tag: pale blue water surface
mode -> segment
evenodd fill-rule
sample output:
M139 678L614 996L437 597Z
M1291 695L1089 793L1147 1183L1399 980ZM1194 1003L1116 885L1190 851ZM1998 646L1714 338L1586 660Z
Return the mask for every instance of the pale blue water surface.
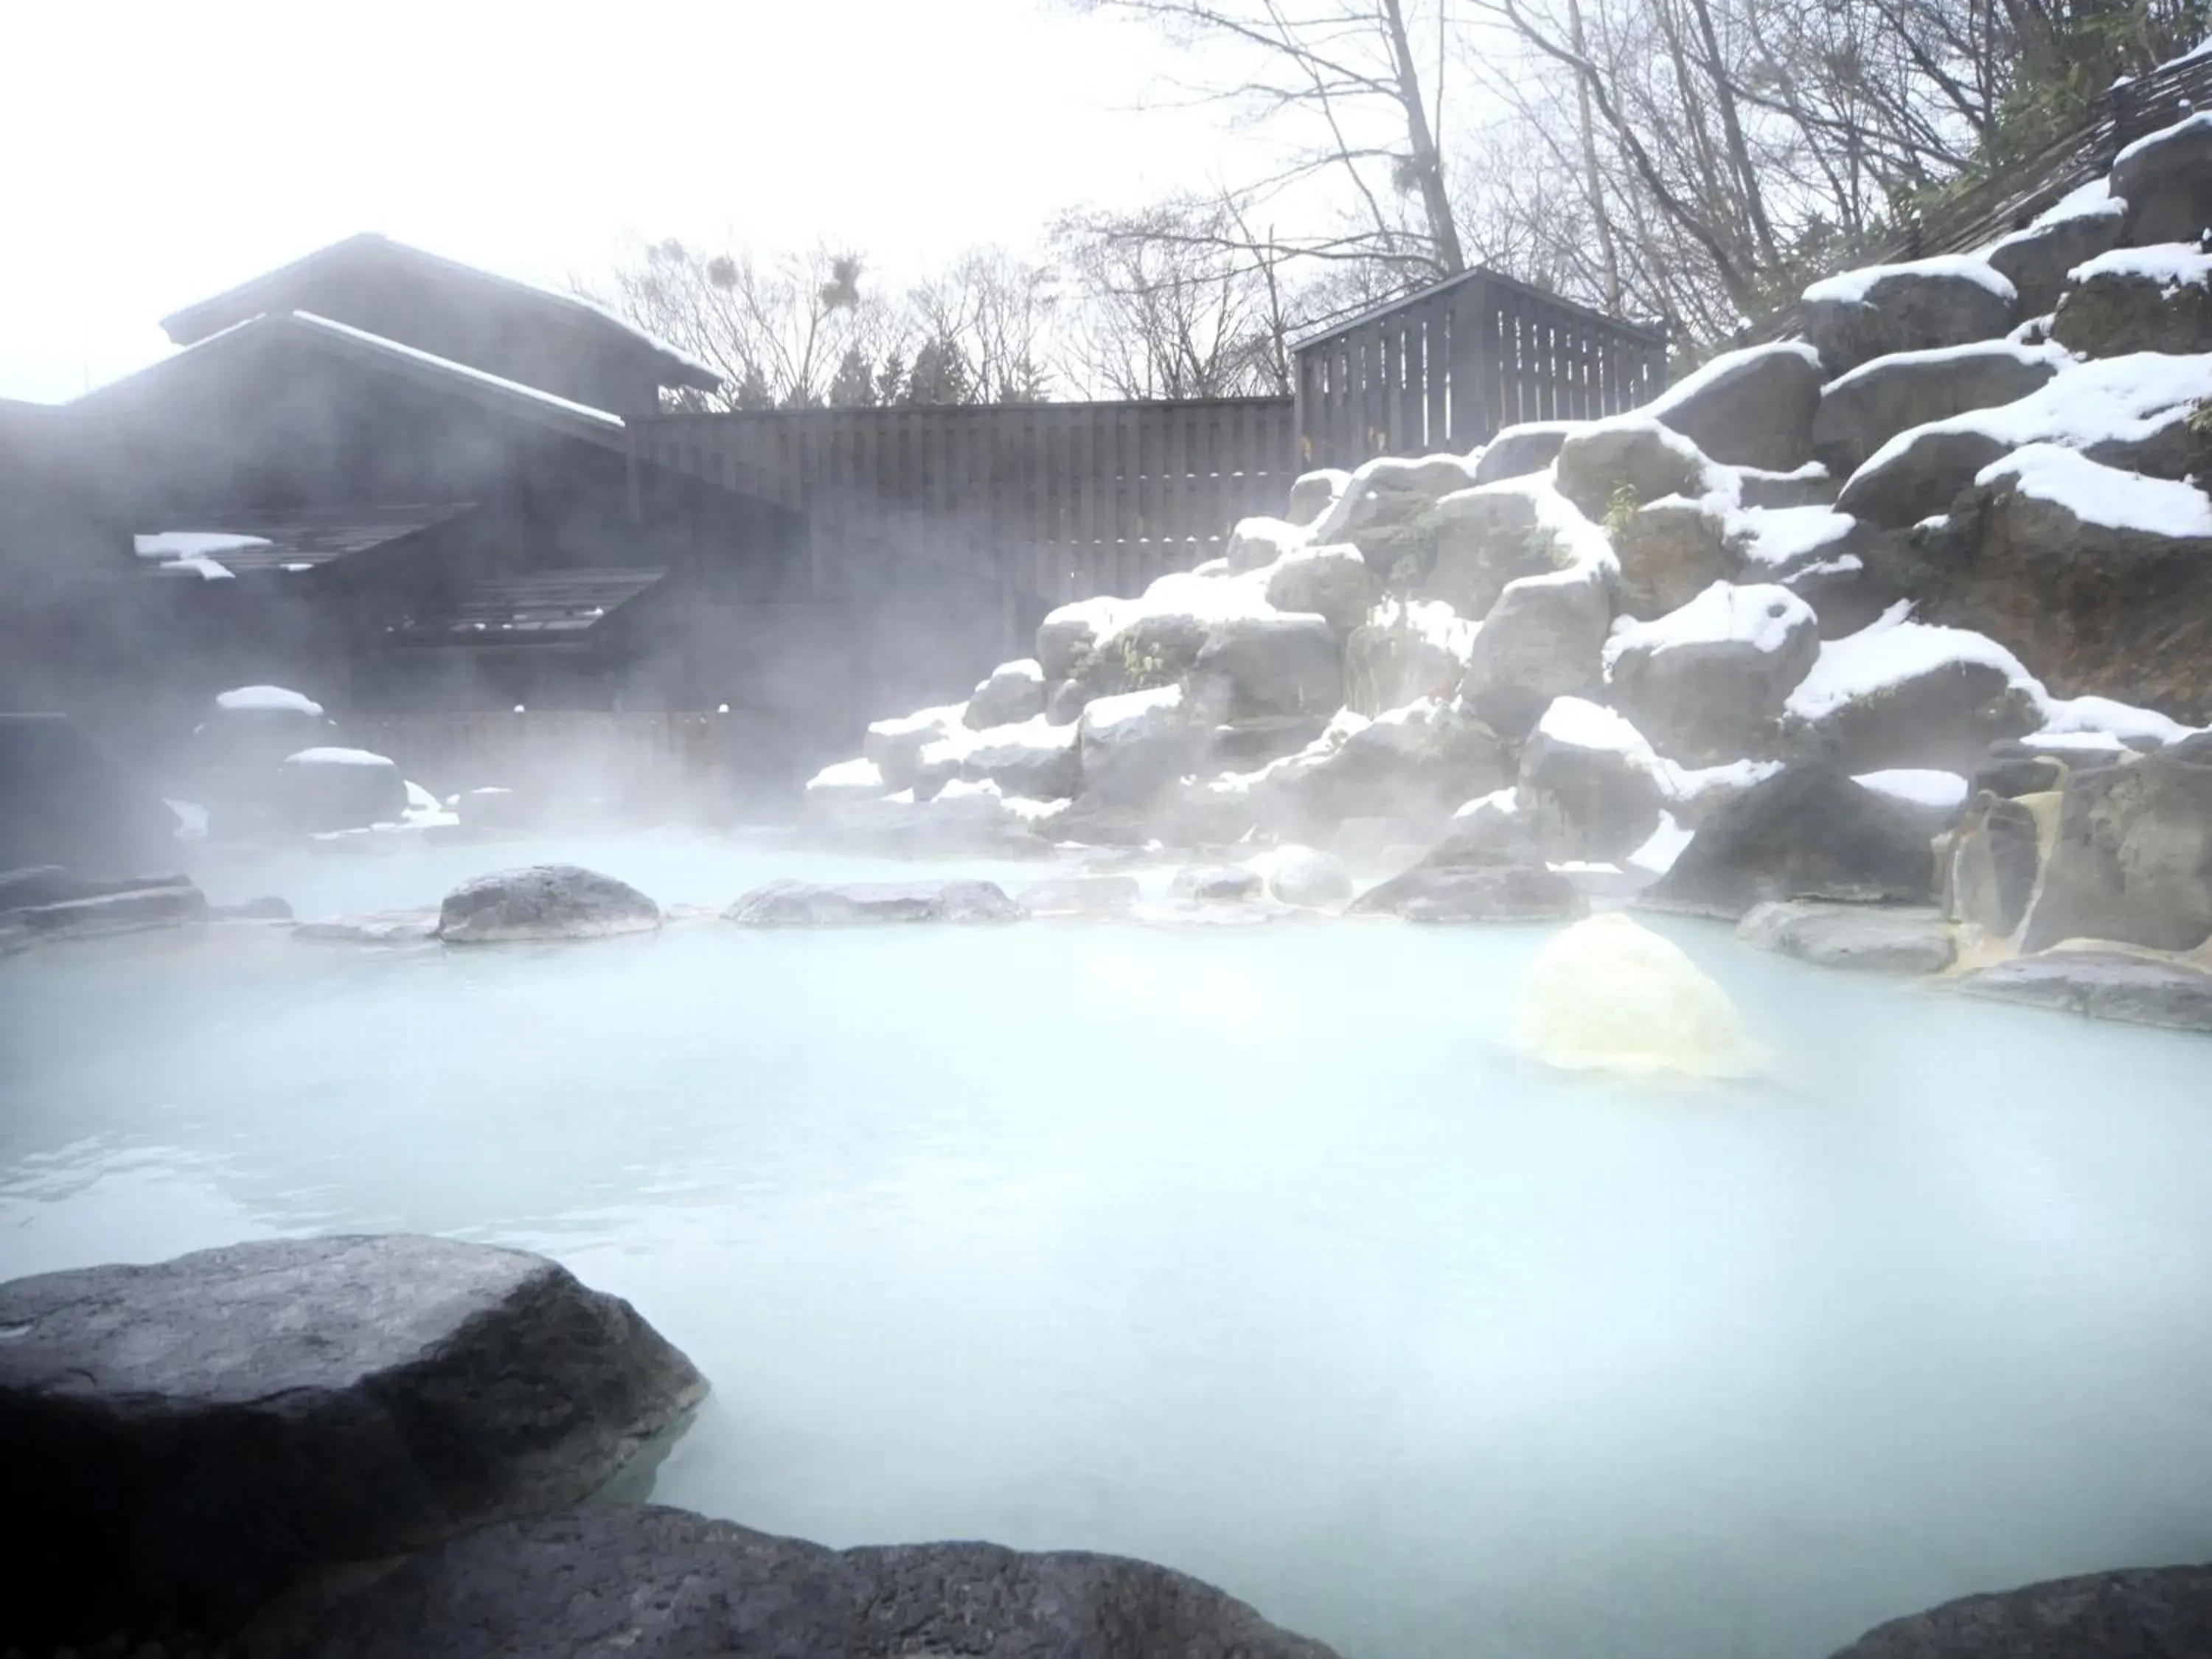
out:
M1881 1619L1966 1591L2102 1567L2212 1559L2212 1042L1962 1001L1749 952L1712 926L1664 925L1734 995L1773 1066L1759 1081L1672 1087L1552 1074L1509 1048L1517 981L1548 931L1318 922L1200 933L1109 925L756 933L708 921L590 945L401 951L311 945L251 927L53 947L0 963L0 1277L289 1232L413 1229L541 1249L633 1303L712 1377L715 1393L658 1475L658 1498L833 1544L959 1536L1145 1555L1212 1580L1356 1659L1815 1659ZM216 899L282 892L302 914L424 902L518 848L451 848L203 869ZM774 874L874 876L885 867L643 837L529 847L625 876L666 902L719 903Z

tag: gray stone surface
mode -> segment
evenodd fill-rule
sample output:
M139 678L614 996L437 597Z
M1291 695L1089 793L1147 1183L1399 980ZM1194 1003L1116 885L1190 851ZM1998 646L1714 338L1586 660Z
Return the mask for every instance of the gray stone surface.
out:
M2072 773L2065 786L2057 833L2022 943L2032 951L2071 938L2106 939L2165 950L2190 951L2212 939L2212 755L2186 744L2125 764Z
M380 756L374 764L360 760L331 760L312 750L286 758L276 770L273 798L278 816L285 828L314 834L398 821L409 805L405 780L395 763Z
M1648 896L1659 902L1740 916L1763 901L1804 897L1862 902L1893 902L1923 904L1932 896L1936 860L1928 837L1906 812L1830 767L1802 763L1790 768L1723 805L1704 823Z
M1619 526L1612 540L1620 564L1620 608L1635 617L1649 620L1677 610L1717 580L1735 580L1741 559L1730 541L1726 516L1698 500L1665 500L1642 506Z
M1557 460L1559 490L1595 522L1602 522L1623 493L1640 505L1676 494L1694 497L1704 491L1706 469L1692 445L1681 441L1671 444L1656 426L1639 419L1601 422L1575 429L1563 442Z
M1317 747L1279 763L1250 793L1262 822L1278 836L1305 843L1325 844L1347 817L1386 817L1408 820L1433 832L1456 807L1509 781L1510 775L1504 746L1492 729L1446 707L1429 706L1401 711L1399 717L1375 720L1334 747Z
M1989 663L1950 659L1808 715L1785 711L1782 736L1786 752L1802 758L1830 762L1850 774L1900 769L1940 769L1967 775L1995 742L2018 738L2037 728L2042 718L2028 695L2013 684L2004 670Z
M1587 913L1587 901L1567 878L1540 864L1442 867L1423 864L1362 894L1349 906L1349 915L1395 915L1411 921L1428 923L1501 922L1571 920Z
M1296 527L1315 523L1343 493L1350 482L1350 473L1338 469L1319 469L1299 475L1288 495L1285 520Z
M1170 898L1187 902L1242 902L1261 896L1265 880L1256 871L1241 866L1217 864L1189 865L1178 871L1170 882Z
M2212 974L2188 965L2121 952L2070 948L2015 958L1961 975L1951 983L1963 994L2076 1013L2087 1017L2212 1034Z
M447 893L441 905L439 936L447 942L466 944L596 938L652 930L661 925L659 908L648 896L618 879L570 864L525 866L476 878Z
M1473 478L1477 485L1522 477L1543 471L1554 461L1567 434L1575 428L1576 422L1528 422L1504 428L1478 453Z
M1380 584L1357 547L1347 544L1318 546L1287 555L1275 563L1266 589L1267 602L1281 611L1321 614L1340 637L1348 634L1364 621L1380 594Z
M1354 629L1347 640L1345 656L1345 706L1359 714L1372 715L1428 697L1449 700L1461 690L1466 666L1464 659L1400 616L1388 620L1372 620Z
M41 905L31 905L0 910L0 951L21 948L32 944L185 927L206 921L210 911L204 894L180 877L166 884L128 889Z
M1937 973L1951 965L1957 951L1952 931L1935 909L1844 905L1801 901L1776 901L1760 903L1742 918L1736 929L1738 937L1753 945L1821 966L1863 971L1917 975Z
M2133 144L2117 160L2110 176L2110 191L2127 203L2124 242L2134 245L2193 241L2212 226L2212 120L2203 112Z
M2147 276L2116 271L2097 271L2084 280L2070 281L2057 304L2051 326L2051 337L2069 350L2090 358L2110 357L2142 350L2193 355L2212 349L2212 289L2191 282L2171 285Z
M1675 615L1665 636L1632 635L1615 657L1608 674L1613 703L1662 753L1677 760L1705 763L1771 752L1784 700L1813 667L1820 648L1820 626L1808 605L1780 586L1759 584L1721 589L1730 603L1726 608L1701 599L1697 610Z
M750 927L811 927L917 922L992 924L1020 920L1025 914L995 883L969 880L874 884L821 884L781 879L750 891L724 912L728 921Z
M1189 670L1193 696L1207 708L1219 709L1228 719L1328 714L1341 703L1343 671L1340 636L1325 618L1312 614L1231 618L1214 624Z
M1556 696L1594 690L1601 678L1601 656L1612 616L1611 595L1595 571L1568 571L1517 580L1508 584L1477 633L1462 683L1462 696L1477 714L1503 735L1523 736Z
M2080 213L2045 226L2033 227L2004 237L1990 251L1989 264L2013 283L2020 296L2020 314L2031 319L2048 315L2057 305L2070 270L2116 246L2122 231L2125 204L2116 200L2103 204L2110 210Z
M2010 403L2037 390L2057 374L2058 366L2047 356L1998 339L1966 349L1889 356L1873 362L1826 386L1811 428L1814 448L1839 477L1847 477L1898 433L1968 411Z
M983 1542L937 1543L833 1550L659 1506L590 1506L543 1521L492 1528L419 1558L331 1612L297 1659L482 1659L483 1656L629 1655L629 1659L1332 1659L1328 1649L1267 1624L1254 1609L1190 1577L1135 1559L1076 1553L1021 1553Z
M1526 489L1480 487L1454 493L1436 504L1436 556L1419 587L1422 596L1443 601L1462 617L1477 620L1486 615L1508 582L1523 576L1544 574L1556 568L1551 534L1539 527L1534 498Z
M1294 844L1278 848L1267 862L1267 893L1279 902L1305 908L1331 908L1348 901L1353 895L1354 884L1345 863L1333 854Z
M1086 917L1124 915L1136 903L1141 889L1134 877L1105 874L1051 878L1024 888L1016 896L1016 902L1033 917Z
M1585 747L1560 739L1540 726L1522 751L1516 787L1521 810L1547 857L1557 860L1611 861L1641 847L1657 827L1663 801L1649 770L1615 749Z
M522 1253L418 1236L264 1242L198 1253L151 1267L96 1267L0 1285L0 1502L19 1522L0 1559L0 1598L15 1640L70 1640L176 1625L222 1633L306 1571L428 1545L469 1526L567 1507L598 1490L696 1403L706 1386L692 1365L620 1299L587 1290L555 1262Z
M1047 802L1071 798L1082 784L1077 728L1071 725L1050 728L1057 742L1037 742L1030 733L1019 739L981 743L963 755L957 763L957 775L970 781L990 781L998 784L1003 795ZM918 767L917 781L930 768Z
M1838 497L1838 509L1880 526L1899 530L1950 510L1960 495L1972 487L1977 473L2008 453L2008 447L1981 432L1917 428L1905 446L1877 463L1863 465L1848 478Z
M1687 386L1669 391L1648 407L1651 416L1692 441L1711 459L1724 464L1786 473L1812 458L1811 428L1825 374L1820 356L1801 341L1782 341L1734 352L1705 366Z
M1025 721L1045 712L1046 683L1042 665L1034 659L1023 659L1000 665L991 675L975 686L968 702L962 722L969 728L978 731Z
M1841 374L1872 359L1899 352L1944 347L2002 337L2011 328L2018 315L2017 295L1940 264L1893 266L1869 282L1855 298L1806 297L1800 309L1807 336L1832 374Z

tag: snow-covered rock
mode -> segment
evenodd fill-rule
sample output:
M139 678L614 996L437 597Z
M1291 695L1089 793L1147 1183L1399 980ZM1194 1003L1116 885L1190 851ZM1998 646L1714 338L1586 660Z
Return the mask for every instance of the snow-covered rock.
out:
M1820 354L1803 342L1784 341L1722 354L1672 386L1643 410L1692 441L1704 454L1721 463L1785 473L1805 464L1813 455L1811 428L1825 376Z
M1149 802L1170 783L1187 774L1205 750L1211 721L1201 722L1188 706L1181 684L1097 698L1087 704L1077 726L1084 795L1099 803L1139 807Z
M1998 340L1881 356L1837 378L1822 390L1812 428L1813 447L1839 476L1846 477L1899 433L1975 410L2010 403L2036 391L2057 374L2066 357L2050 347L2028 347Z
M1088 665L1101 641L1115 631L1133 611L1133 602L1125 599L1101 596L1063 605L1048 614L1038 628L1036 657L1048 685L1072 679Z
M1478 620L1487 615L1506 584L1520 577L1544 574L1569 562L1553 526L1547 521L1546 496L1552 495L1556 504L1550 517L1571 509L1553 495L1542 475L1531 475L1452 493L1437 503L1435 557L1419 586L1424 595L1448 605L1459 615Z
M1522 751L1515 791L1537 843L1552 860L1611 862L1644 843L1657 826L1663 803L1656 775L1657 758L1639 731L1615 711L1583 699L1563 696L1545 711Z
M1316 614L1323 617L1340 639L1362 623L1380 595L1380 584L1357 547L1347 544L1326 544L1300 548L1286 553L1269 568L1264 593L1267 603L1281 612Z
M2198 353L2212 350L2212 257L2193 243L2116 249L2087 261L2071 272L2053 317L2051 337L2065 349L2087 357L2110 357L2134 352Z
M1841 374L1872 359L1896 353L2002 338L2018 315L2018 295L2012 283L1983 260L1964 255L1941 257L1850 271L1814 283L1803 291L1802 312L1806 334L1832 374Z
M1295 844L1285 844L1277 848L1260 860L1268 896L1281 903L1307 908L1332 908L1350 901L1353 894L1353 882L1343 861L1330 853Z
M1504 784L1510 773L1503 748L1490 728L1456 712L1451 706L1429 700L1386 712L1372 720L1344 713L1313 746L1271 765L1240 786L1250 796L1261 820L1278 834L1305 842L1325 842L1347 817L1382 817L1406 820L1411 828L1432 833L1461 803Z
M941 767L949 765L952 776L970 783L992 782L1006 796L1048 801L1072 797L1081 785L1078 728L1073 726L1054 726L1041 713L1027 720L974 732L964 738L945 738L923 749L917 765L917 787L924 786ZM932 793L939 793L950 778L944 778Z
M1306 526L1269 516L1252 516L1238 521L1231 532L1224 558L1229 574L1239 574L1263 568L1309 545L1310 538L1310 520Z
M1820 651L1820 629L1811 606L1790 590L1772 584L1742 586L1717 581L1687 605L1652 622L1621 619L1603 646L1606 677L1616 704L1662 752L1681 760L1717 761L1771 750L1784 698L1811 669Z
M1042 665L1033 658L1003 664L974 689L962 717L963 725L975 730L1015 725L1042 716L1045 711L1047 688Z
M1349 487L1351 474L1339 469L1319 469L1300 475L1289 492L1284 519L1293 526L1309 526L1322 518Z
M1969 770L1993 742L2021 736L2041 725L2044 690L2012 653L1978 632L1911 621L1902 604L1876 623L1842 640L1825 641L1814 665L1784 704L1784 740L1796 754L1831 761L1852 773L1897 768Z
M1544 471L1554 463L1565 436L1580 423L1572 422L1525 422L1504 428L1476 455L1473 473L1474 483L1480 485Z
M546 865L513 869L475 878L447 894L439 910L438 937L450 945L596 938L658 929L661 923L660 909L650 897L618 879L573 865Z
M1516 737L1527 732L1555 697L1595 690L1601 679L1601 654L1613 613L1607 585L1601 574L1585 567L1524 577L1509 582L1474 638L1462 684L1462 696L1499 733Z
M1228 617L1212 624L1188 672L1191 694L1200 705L1231 719L1328 713L1341 704L1343 677L1340 637L1326 619L1316 614L1277 614Z
M409 807L406 782L395 763L386 757L347 747L319 744L289 755L278 767L275 797L283 821L290 828L312 833L343 830L399 821Z
M1651 901L1737 917L1764 901L1802 898L1923 903L1932 896L1936 865L1933 849L1923 827L1899 806L1829 766L1792 765L1728 802L1701 825L1666 875L1646 892Z
M1604 522L1623 501L1635 507L1670 496L1698 497L1712 488L1713 464L1690 438L1640 411L1578 426L1565 438L1555 465L1557 488L1561 495L1592 522Z
M2128 204L2112 196L2106 180L2100 178L2075 190L2025 228L2000 238L1984 255L1991 266L2013 283L2019 296L2021 315L2031 318L2047 316L2057 303L2069 270L2115 246L2121 236Z
M2212 112L2201 112L2131 143L2119 152L2110 174L2110 192L2126 202L2125 240L2136 245L2191 241L2212 226Z
M878 764L862 757L828 765L809 779L804 787L808 801L879 799L891 792Z
M1171 878L1168 896L1181 902L1239 902L1260 897L1266 884L1261 872L1243 866L1212 863L1185 866Z
M965 704L951 704L921 709L913 714L876 721L867 726L862 743L862 758L877 769L885 793L911 788L921 750L964 726Z
M1674 611L1717 581L1733 580L1741 565L1730 536L1734 513L1717 497L1690 498L1678 495L1648 503L1617 520L1613 538L1620 562L1620 608L1632 617L1650 619Z
M1311 539L1317 543L1351 540L1368 552L1370 534L1403 525L1444 495L1468 487L1474 482L1470 464L1457 455L1438 454L1418 458L1376 457L1352 471L1344 492L1312 526Z

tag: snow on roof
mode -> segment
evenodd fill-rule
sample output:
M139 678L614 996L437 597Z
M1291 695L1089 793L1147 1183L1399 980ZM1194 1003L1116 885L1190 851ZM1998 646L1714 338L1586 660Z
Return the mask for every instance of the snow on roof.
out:
M2133 441L2150 436L2203 398L2212 380L2212 353L2191 356L2140 352L2071 364L2038 390L2008 404L1970 411L1900 432L1875 451L1860 470L1863 472L1887 465L1908 449L1917 434L1931 432L1984 434L2009 450L2045 441L2081 449L2108 440Z
M1863 303L1875 288L1893 278L1958 278L1970 281L2006 301L2017 300L2017 292L2011 282L1978 257L1966 255L1941 255L1917 260L1848 270L1815 283L1802 291L1802 301L1811 303Z
M1726 515L1727 536L1748 563L1784 570L1850 535L1856 520L1826 506L1811 505L1790 507L1737 507Z
M2175 538L2212 537L2212 498L2189 483L2153 477L2102 465L2059 444L2030 444L1981 470L1975 483L1986 488L2010 484L2021 493L2063 507L2084 523Z
M295 311L286 313L291 321L368 346L382 353L420 362L538 404L559 410L617 431L625 426L620 416L556 395L308 312Z
M215 700L218 708L228 711L252 710L279 710L319 717L325 713L323 707L299 692L274 685L255 684L219 692Z
M2098 276L2135 277L2160 284L2167 291L2185 286L2212 287L2212 258L2193 244L2178 243L2112 249L2073 268L2068 275L2069 286L2079 285Z
M1765 655L1781 652L1796 629L1814 619L1810 605L1789 589L1775 585L1739 586L1718 580L1678 609L1648 623L1626 617L1615 621L1603 648L1602 662L1608 677L1620 658L1632 650L1658 653L1687 646L1718 643L1741 643Z
M338 746L314 746L295 752L285 758L285 765L332 765L395 768L395 763L388 757L360 749Z
M1873 792L1910 805L1946 810L1963 805L1970 786L1964 775L1936 769L1893 769L1855 775L1854 781Z
M883 790L885 782L875 763L865 758L857 757L826 766L808 781L805 787L809 791Z
M2212 110L2191 114L2176 122L2136 139L2119 151L2114 161L2115 167L2151 147L2184 131L2212 129Z
M2014 655L1994 641L1971 630L1909 621L1910 601L1900 601L1869 627L1852 635L1824 642L1813 669L1785 701L1785 712L1805 720L1819 720L1839 708L1956 663L1980 665L1997 670L2041 707L2047 694Z

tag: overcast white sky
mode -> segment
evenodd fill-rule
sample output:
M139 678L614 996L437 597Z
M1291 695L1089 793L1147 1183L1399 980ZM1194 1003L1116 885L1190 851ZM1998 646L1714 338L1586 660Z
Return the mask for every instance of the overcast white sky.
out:
M918 270L978 242L1027 246L1062 207L1141 199L1236 168L1237 145L1215 112L1190 110L1164 77L1183 67L1170 46L1128 23L1079 15L1052 0L646 0L586 6L571 0L381 0L371 6L256 0L170 0L160 4L0 0L0 396L59 402L163 355L159 316L340 237L368 228L514 276L558 285L601 267L635 235L720 243L726 227L764 249L833 236L864 248L883 268Z

